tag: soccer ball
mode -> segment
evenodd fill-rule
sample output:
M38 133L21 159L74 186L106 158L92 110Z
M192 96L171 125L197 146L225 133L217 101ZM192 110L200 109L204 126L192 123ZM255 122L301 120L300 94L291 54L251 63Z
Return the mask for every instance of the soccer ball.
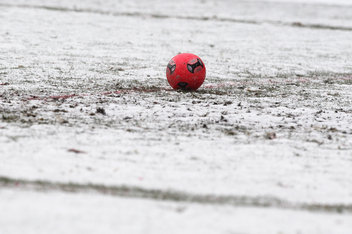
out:
M197 56L193 54L187 53L183 53L177 55L171 59L166 68L166 73L167 79L170 85L173 89L190 90L194 91L198 89L203 83L206 75L206 69L204 64L202 60Z

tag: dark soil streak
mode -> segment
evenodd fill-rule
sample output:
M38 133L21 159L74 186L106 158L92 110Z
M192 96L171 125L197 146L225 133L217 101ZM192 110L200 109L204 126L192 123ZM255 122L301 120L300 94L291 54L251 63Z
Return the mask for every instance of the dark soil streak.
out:
M173 89L160 88L156 89L140 88L125 88L127 89L123 89L114 91L105 92L97 94L71 94L67 95L47 96L38 97L40 96L34 96L27 98L23 99L23 101L40 100L48 101L52 101L63 100L72 98L77 97L81 97L97 95L106 95L121 94L135 92L140 93L138 92L148 93L162 91L170 91Z
M192 93L207 94L226 95L229 91L233 91L234 88L241 89L251 86L261 86L273 89L272 85L296 85L305 84L315 81L313 80L317 77L313 76L302 77L289 79L282 79L278 80L272 79L252 80L242 80L215 82L205 84L199 89ZM167 92L174 91L173 89L160 86L156 85L148 87L143 87L143 83L138 83L133 86L126 83L115 85L115 91L107 91L99 93L92 93L70 94L51 96L32 96L23 98L22 101L40 100L47 101L53 101L64 100L72 98L80 98L97 95L100 96L104 96L133 93L153 93L166 91ZM328 82L331 84L337 83L338 84L350 84L352 80L352 76L349 74L336 74L328 76L333 78L328 78L323 82ZM328 74L321 74L319 78L324 77Z
M352 213L352 204L333 204L311 203L295 203L271 196L259 196L255 197L230 195L227 196L221 195L222 196L194 194L171 190L149 189L140 187L123 185L119 186L111 186L96 184L87 184L69 183L53 182L41 180L31 181L30 180L16 179L2 176L0 179L0 187L5 188L18 189L33 190L43 192L57 191L75 193L82 193L93 192L101 194L120 197L141 198L162 201L185 202L213 205L229 205L237 207L250 207L273 208L296 210L302 210L315 212L334 213Z

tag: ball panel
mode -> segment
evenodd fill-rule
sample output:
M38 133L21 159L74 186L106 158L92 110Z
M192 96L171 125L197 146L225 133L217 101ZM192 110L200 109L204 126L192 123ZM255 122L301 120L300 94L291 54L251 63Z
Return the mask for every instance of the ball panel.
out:
M172 60L171 59L167 66L167 69L169 69L169 73L171 74L175 71L176 67L176 63Z

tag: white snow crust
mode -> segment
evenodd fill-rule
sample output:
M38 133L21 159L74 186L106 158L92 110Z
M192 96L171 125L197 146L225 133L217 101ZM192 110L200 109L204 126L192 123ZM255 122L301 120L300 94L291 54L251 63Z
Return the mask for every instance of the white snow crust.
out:
M148 1L126 0L88 1L0 0L0 233L256 233L351 233L352 227L352 7L351 1L313 0L242 1L210 0ZM198 92L182 92L170 90L165 77L166 63L179 52L190 52L201 56L207 68L207 79ZM141 195L130 197L80 190L71 193L61 187L70 186L105 186L108 190L121 186L140 189ZM213 202L227 197L247 198L250 204ZM160 191L160 199L147 197L142 191ZM187 198L162 197L169 192L182 195ZM202 202L187 197L207 197ZM268 201L266 206L255 199Z

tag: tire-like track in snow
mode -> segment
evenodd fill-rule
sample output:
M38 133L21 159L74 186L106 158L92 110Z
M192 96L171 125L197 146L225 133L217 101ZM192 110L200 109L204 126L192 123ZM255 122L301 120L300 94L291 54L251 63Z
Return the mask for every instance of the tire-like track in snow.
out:
M44 192L59 191L73 193L82 193L93 192L106 195L121 197L140 198L164 201L183 202L187 202L212 205L228 205L238 207L256 207L271 208L295 210L301 210L317 212L332 213L352 213L352 204L333 204L311 203L304 203L292 202L275 197L269 196L258 196L254 197L250 196L238 196L230 195L226 196L222 195L208 195L194 194L171 190L150 189L134 186L121 185L119 186L112 186L97 184L85 184L73 183L53 182L42 180L31 181L33 180L16 179L0 176L0 187L5 188L32 190Z
M21 8L40 9L54 11L68 12L87 13L91 13L104 15L123 16L135 17L146 18L158 18L163 19L172 18L186 20L211 21L228 22L248 24L269 24L281 26L285 26L294 27L315 29L326 30L333 30L352 31L352 27L342 26L337 26L322 24L317 24L297 22L287 22L271 20L261 20L241 19L222 17L208 17L186 16L175 15L157 14L150 13L132 12L123 12L109 11L99 10L87 8L74 8L54 6L36 5L19 4L17 5L0 3L0 7L12 7Z

